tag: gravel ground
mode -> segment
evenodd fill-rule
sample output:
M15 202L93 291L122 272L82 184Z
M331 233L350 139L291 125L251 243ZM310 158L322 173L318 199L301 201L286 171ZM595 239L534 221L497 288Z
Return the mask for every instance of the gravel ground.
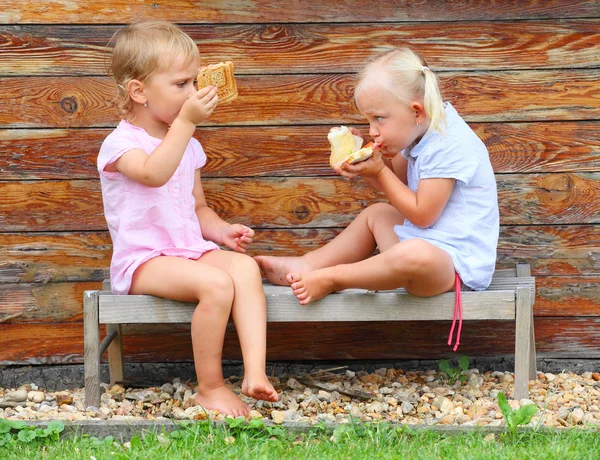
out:
M280 401L276 403L255 401L240 394L242 378L234 375L226 380L227 385L252 406L250 417L259 417L278 424L286 422L302 422L313 424L321 421L346 423L353 419L364 421L384 421L417 425L501 426L505 422L497 404L497 394L502 391L509 399L509 403L514 409L527 404L537 404L539 411L530 424L554 427L590 426L600 428L600 374L595 372L573 373L538 373L538 379L530 383L530 399L510 400L515 376L510 372L480 372L475 368L463 373L464 381L450 382L446 374L435 370L410 372L389 368L380 368L371 373L337 368L303 375L281 375L270 379L280 394ZM67 391L47 391L31 383L15 388L0 388L0 418L20 420L158 420L167 418L177 420L222 419L223 415L193 405L194 385L175 378L172 383L141 389L105 385L100 407L85 407L83 388L77 388Z

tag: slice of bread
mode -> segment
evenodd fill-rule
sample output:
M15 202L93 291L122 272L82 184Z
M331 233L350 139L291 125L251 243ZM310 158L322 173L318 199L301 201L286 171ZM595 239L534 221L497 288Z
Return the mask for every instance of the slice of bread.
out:
M237 85L234 76L234 64L230 61L226 61L200 68L198 76L197 85L198 89L211 85L216 87L219 98L219 103L227 103L237 98L238 94Z
M345 126L331 128L327 138L331 147L330 164L333 168L341 166L345 162L352 164L365 160L371 157L373 152L373 143L369 143L363 148L361 148L363 141L361 137L353 135L349 129Z

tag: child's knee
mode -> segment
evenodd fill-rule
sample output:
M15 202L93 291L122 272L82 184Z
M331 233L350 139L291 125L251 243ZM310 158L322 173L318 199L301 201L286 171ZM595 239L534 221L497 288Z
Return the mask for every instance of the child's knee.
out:
M367 213L371 215L377 215L386 214L392 212L398 212L392 205L388 203L380 202L381 203L376 203L368 206L363 212Z
M395 245L386 252L389 263L394 271L402 272L409 275L419 273L430 270L435 263L435 256L432 245L420 239L412 239Z
M205 286L198 294L200 304L205 305L210 308L212 306L220 308L230 309L233 302L234 294L234 286L233 281L230 275L224 271L218 271L212 274L210 281Z
M261 278L260 268L255 260L251 257L245 254L237 253L235 263L234 269L234 273L237 274L245 279L256 277Z

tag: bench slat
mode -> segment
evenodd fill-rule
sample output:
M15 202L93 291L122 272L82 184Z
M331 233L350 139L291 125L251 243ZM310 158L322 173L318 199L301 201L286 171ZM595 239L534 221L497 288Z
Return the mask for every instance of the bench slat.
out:
M283 287L267 294L267 322L317 322L340 321L406 321L453 320L455 293L448 293L433 297L423 298L396 291L383 291L375 294L366 291L354 290L333 294L308 306L301 306L289 288ZM186 304L156 297L139 295L117 296L103 292L99 300L99 323L104 324L161 323L190 323L195 305L191 303ZM515 291L486 291L484 292L463 292L463 320L489 319L494 320L515 320Z
M487 291L502 290L516 290L517 287L522 286L530 287L534 296L535 296L535 277L524 277L516 278L516 269L507 269L505 270L497 270L494 274L494 276ZM289 290L289 287L272 285L265 281L263 287L266 293L275 293L286 290ZM103 281L102 288L103 291L111 291L110 280L107 279ZM398 289L399 292L405 292L405 289ZM345 292L351 291L350 289Z

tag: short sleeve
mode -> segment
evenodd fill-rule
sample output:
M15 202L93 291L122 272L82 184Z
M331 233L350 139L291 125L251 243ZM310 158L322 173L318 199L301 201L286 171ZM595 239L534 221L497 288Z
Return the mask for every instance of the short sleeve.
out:
M97 161L97 166L99 174L110 179L120 179L124 177L120 172L110 172L103 170L107 165L116 161L125 153L133 149L143 149L143 145L136 136L134 132L116 129L104 141L100 149Z
M467 185L472 179L478 167L479 162L477 153L469 142L460 142L456 139L447 137L440 137L436 147L424 149L419 156L420 163L419 168L419 175L420 179L440 178L452 178Z
M190 141L190 145L194 154L194 159L195 169L201 169L206 164L207 158L202 146L198 140L193 137Z

